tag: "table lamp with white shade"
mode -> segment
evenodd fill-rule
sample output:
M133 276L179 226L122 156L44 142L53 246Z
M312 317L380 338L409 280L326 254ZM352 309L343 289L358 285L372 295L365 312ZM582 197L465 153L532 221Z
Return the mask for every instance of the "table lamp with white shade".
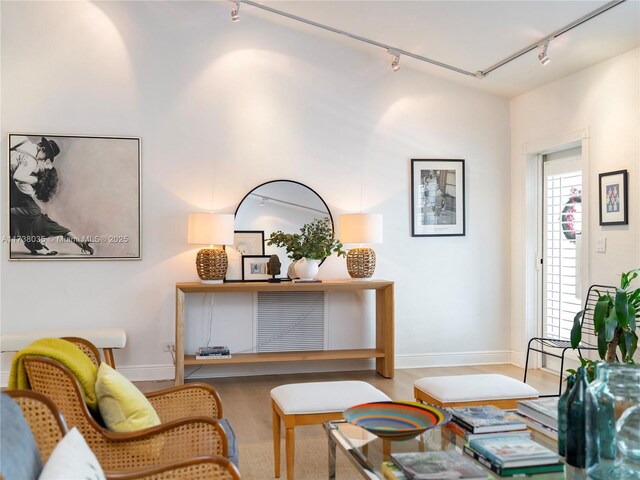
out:
M340 216L340 241L344 244L380 244L383 240L382 215L378 214L356 213L357 214L344 214ZM352 278L365 280L371 278L375 270L376 262L375 252L371 248L359 246L359 247L350 249L347 254L347 270Z
M199 250L196 260L197 271L202 283L222 283L227 272L228 260L226 252L222 249L215 249L213 245L234 245L234 214L190 213L188 224L188 244L208 245L211 247Z

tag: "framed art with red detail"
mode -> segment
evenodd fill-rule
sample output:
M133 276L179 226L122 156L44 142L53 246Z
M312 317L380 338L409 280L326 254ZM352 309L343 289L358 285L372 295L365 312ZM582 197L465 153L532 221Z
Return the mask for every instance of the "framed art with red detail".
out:
M562 227L562 231L566 239L573 241L575 241L578 235L582 233L578 228L578 225L582 222L578 219L581 219L582 207L581 209L582 199L582 194L580 188L572 187L569 198L563 207L561 219Z
M135 137L116 137L34 134L8 134L8 149L9 233L4 239L9 245L9 260L141 260L141 140Z
M626 169L612 172L602 173L599 176L599 224L603 226L614 225L628 225L628 173Z

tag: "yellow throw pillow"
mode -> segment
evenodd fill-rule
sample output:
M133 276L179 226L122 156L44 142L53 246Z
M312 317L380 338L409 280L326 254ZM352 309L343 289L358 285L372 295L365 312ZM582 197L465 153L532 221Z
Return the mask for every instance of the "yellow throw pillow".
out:
M161 422L152 405L137 387L122 375L105 363L101 363L98 372L95 388L99 410L108 429L117 432L131 432L159 425Z

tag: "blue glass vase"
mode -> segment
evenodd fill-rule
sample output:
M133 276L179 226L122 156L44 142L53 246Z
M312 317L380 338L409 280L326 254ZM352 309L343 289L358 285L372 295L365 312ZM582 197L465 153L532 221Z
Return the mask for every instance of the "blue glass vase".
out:
M586 468L587 464L587 434L593 431L594 424L597 424L597 417L592 414L588 417L588 412L594 412L595 398L589 387L585 369L579 367L576 382L567 399L567 420L566 443L566 463L577 468Z
M639 468L640 458L640 448L637 444L640 433L640 426L638 422L640 412L636 413L633 408L640 406L640 366L616 363L601 365L598 370L598 382L592 383L592 388L596 401L595 409L598 419L598 428L595 436L599 443L598 455L589 459L587 466L587 471L590 479L597 480L640 480L640 473ZM635 471L634 476L630 473Z
M567 384L566 389L558 401L558 451L559 455L564 457L566 454L566 444L567 418L567 403L568 397L572 389L575 384L576 378L575 376L569 376L566 380Z

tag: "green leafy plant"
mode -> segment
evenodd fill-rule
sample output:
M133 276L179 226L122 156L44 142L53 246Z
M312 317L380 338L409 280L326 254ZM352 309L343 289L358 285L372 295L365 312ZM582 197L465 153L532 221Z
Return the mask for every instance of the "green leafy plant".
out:
M581 365L581 367L585 368L587 376L587 381L592 382L595 378L596 366L599 362L589 359L585 358L581 356L579 358ZM567 369L566 371L572 376L577 376L577 369Z
M289 258L293 260L298 260L304 257L316 260L322 260L335 252L339 256L345 256L346 252L342 250L343 244L337 239L335 239L330 219L326 217L322 219L316 219L311 222L304 225L300 230L300 234L286 234L280 230L272 233L267 241L267 244L285 248Z
M630 283L639 276L640 269L635 269L621 275L621 283L620 288L616 288L615 296L608 294L603 295L598 292L599 297L596 303L593 316L594 330L597 337L599 357L609 363L616 362L619 349L621 362L634 363L633 356L637 348L638 336L636 331L638 324L637 319L640 315L640 288L633 290ZM571 333L571 344L573 349L577 348L581 340L582 334L581 319L582 311L574 316L574 322ZM584 366L592 366L593 362L579 357Z

